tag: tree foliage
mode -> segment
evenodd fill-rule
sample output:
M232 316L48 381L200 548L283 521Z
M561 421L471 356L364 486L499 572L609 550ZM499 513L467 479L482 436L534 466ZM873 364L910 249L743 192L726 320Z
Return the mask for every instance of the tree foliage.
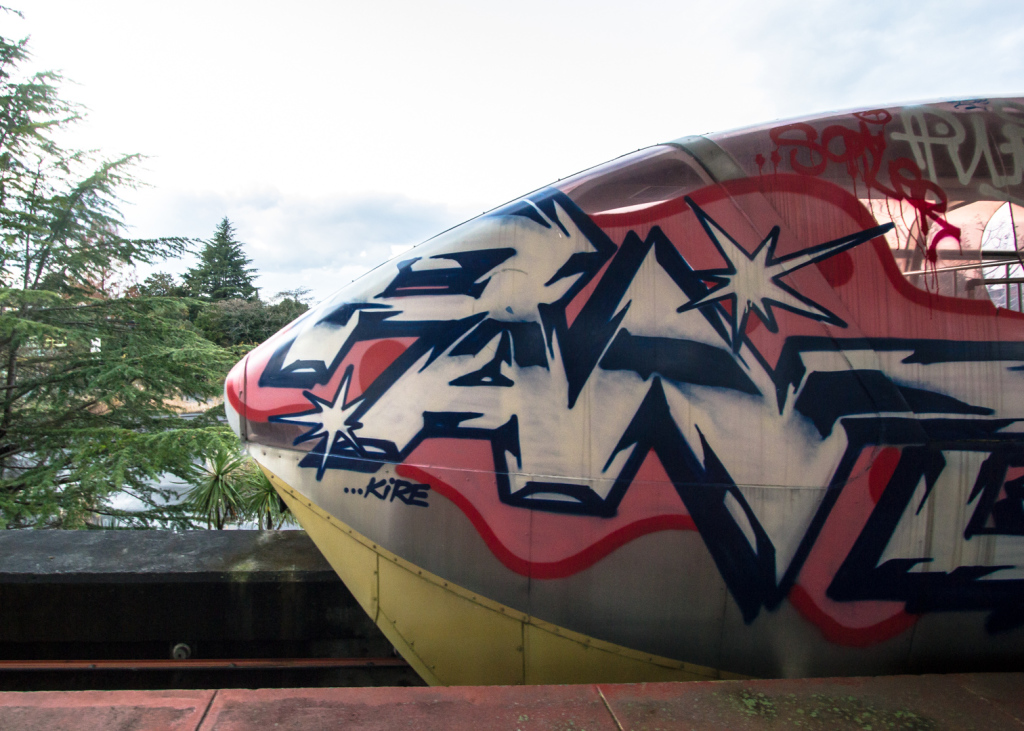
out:
M175 238L144 240L127 237L119 209L118 192L136 185L131 171L139 156L103 159L58 145L59 131L79 117L76 109L59 98L59 76L51 73L22 74L21 67L28 61L27 42L0 38L0 527L44 526L81 527L101 516L114 516L132 525L161 524L190 525L190 519L181 507L168 506L155 478L167 472L186 478L195 460L234 440L229 431L210 418L186 422L177 418L169 400L187 398L204 401L221 393L223 375L237 356L204 339L189 322L184 302L139 294L139 288L110 286L111 281L137 263L181 256L190 242ZM110 506L110 495L123 491L138 497L148 509L126 515Z
M292 520L290 512L276 492L270 480L254 461L239 453L237 449L221 448L208 458L203 466L195 466L190 480L192 487L186 495L184 505L197 518L206 522L207 527L222 530L229 524L250 521L256 523L257 527L269 530L281 527Z
M228 299L209 304L200 311L194 324L206 338L222 346L248 345L262 342L306 311L309 305L292 297L278 297L276 302L268 304L258 300Z
M193 486L185 497L185 504L207 523L207 527L212 527L222 531L228 522L238 519L244 512L243 498L238 486L238 472L242 471L245 465L245 457L237 452L226 447L220 447L206 461L204 467L194 467L192 477Z
M138 287L138 294L143 296L160 297L184 297L186 293L185 289L182 285L178 283L174 275L164 272L157 272L148 276Z
M258 299L258 292L253 283L255 270L249 267L251 260L247 258L242 250L242 244L234 238L234 228L227 217L224 217L218 226L212 239L206 242L200 253L200 262L183 276L186 289L191 295L202 299L216 301L233 299L254 300Z
M280 528L285 524L293 522L293 516L276 491L268 476L259 467L252 463L253 468L249 470L243 480L243 503L245 507L247 517L251 518L259 527L268 530Z

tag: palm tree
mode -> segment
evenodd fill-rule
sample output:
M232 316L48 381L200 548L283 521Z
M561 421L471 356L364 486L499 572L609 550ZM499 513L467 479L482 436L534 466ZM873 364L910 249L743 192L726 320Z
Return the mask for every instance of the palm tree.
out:
M206 462L203 467L196 467L193 474L193 486L185 496L184 502L192 508L198 516L206 520L207 526L222 530L228 521L236 519L244 512L243 499L236 485L239 470L245 463L246 457L221 446Z
M242 478L246 489L244 495L245 511L247 515L255 520L258 526L267 530L274 529L276 521L278 529L286 522L290 520L290 512L277 493L268 477L260 467L253 462L252 469Z

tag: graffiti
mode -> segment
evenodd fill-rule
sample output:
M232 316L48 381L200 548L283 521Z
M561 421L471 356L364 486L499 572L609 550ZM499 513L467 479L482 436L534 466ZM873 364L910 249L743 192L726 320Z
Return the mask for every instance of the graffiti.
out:
M427 496L430 489L429 485L412 483L404 480L392 478L376 480L371 477L365 488L359 492L367 498L372 496L382 501L388 500L392 502L397 499L404 504L423 507L428 507Z
M1024 173L1024 125L1006 121L998 128L1002 141L996 141L986 128L986 116L979 114L960 116L935 107L916 107L900 112L902 129L891 133L891 139L905 142L911 149L916 167L933 183L938 184L942 170L948 160L959 184L967 185L983 172L986 182L998 189L1020 184Z
M990 303L927 296L904 281L885 240L895 223L877 220L855 194L826 180L833 165L868 190L907 205L936 230L930 244L960 233L947 219L949 173L962 186L1019 186L1024 137L1013 117L983 113L983 100L974 100L960 117L939 108L867 111L819 129L803 122L771 129L771 158L756 161L762 175L689 189L648 206L585 211L569 191L545 188L435 239L323 305L247 357L245 389L229 387L229 404L265 440L298 453L297 466L321 492L338 488L361 504L428 507L406 513L427 520L450 502L508 571L539 581L557 581L596 567L615 550L650 533L688 530L701 543L742 621L750 626L788 601L832 642L862 647L900 634L927 612L979 612L991 634L1024 625L1024 316L996 312ZM999 119L1000 141L985 133ZM893 140L909 150L893 158Z
M788 160L791 168L800 175L821 176L830 162L844 165L855 186L859 178L869 191L878 191L893 200L907 202L916 213L922 230L926 235L930 224L939 227L927 251L933 260L940 240L949 237L959 242L961 231L945 219L948 203L945 191L933 180L926 180L921 169L922 161L903 157L891 159L885 167L889 183L882 180L883 159L887 150L885 128L892 120L892 115L885 110L857 113L858 129L851 129L841 124L827 126L819 136L815 128L805 122L773 128L769 134L777 149L789 149ZM898 133L891 133L893 139L898 139Z
M697 278L720 285L680 307L679 312L727 299L732 301L733 323L732 334L734 349L740 344L739 334L746 332L749 315L755 314L771 332L778 332L778 326L772 311L773 307L783 308L802 316L845 327L843 320L783 282L782 278L806 266L820 262L883 234L892 228L892 224L879 226L784 256L776 256L780 228L774 227L750 255L691 199L687 198L688 203L727 264L726 268L693 273Z
M883 157L886 150L885 127L893 118L885 109L872 112L857 113L858 128L851 129L841 124L830 125L823 130L819 138L817 130L809 124L799 123L781 126L770 130L770 137L777 151L789 149L787 159L792 170L800 174L816 176L823 174L830 162L843 165L852 179L860 179L870 186L877 186ZM784 159L781 153L777 161Z
M405 480L392 478L376 480L372 476L364 488L343 488L343 494L357 496L365 498L373 497L383 502L393 502L397 500L406 505L424 507L429 507L428 494L431 488L426 484L417 484Z
M972 100L964 100L956 102L952 105L956 109L965 111L980 110L988 110L990 105L988 99L976 99Z
M1018 439L997 434L1007 423L972 424L938 419L913 423L896 421L886 424L889 433L911 443L915 436L899 432L924 430L930 442L919 446L903 446L891 477L879 495L877 505L828 589L829 597L842 601L891 600L905 602L907 611L914 614L969 609L991 609L986 622L989 631L1002 631L1024 625L1024 605L1020 602L1024 579L996 579L1001 572L1013 573L1014 565L987 563L971 551L970 540L991 511L992 505L979 502L962 536L965 542L960 550L968 560L944 570L919 571L921 566L936 560L932 555L891 555L895 535L939 499L951 499L955 505L962 499L948 473L967 467L976 477L975 486L965 503L970 506L984 489L998 494L1005 485L1007 495L1001 503L1012 516L984 529L991 535L1019 535L1016 514L1021 510L1019 494L1011 492L1017 480L1006 481L1009 467L1021 467L1024 454Z
M895 119L889 111L879 110L854 114L857 128L835 123L826 127L819 133L811 124L797 123L773 128L769 134L775 148L770 157L776 170L784 159L797 174L816 176L824 174L829 164L841 164L856 187L859 180L867 189L908 204L916 213L922 232L927 236L930 225L938 227L927 250L933 261L939 244L945 237L960 242L961 230L946 219L949 206L948 196L941 184L943 178L952 174L960 185L969 185L979 176L986 191L997 199L1010 200L1007 188L1021 184L1024 173L1024 119L1019 108L1011 102L994 104L1000 123L995 129L989 130L990 116L980 114L958 115L935 106L910 107L899 112L900 129L887 132L890 140L907 145L911 155L884 160L889 149L885 130ZM988 108L988 99L953 104L960 111L980 111ZM760 153L754 160L760 171L767 162Z

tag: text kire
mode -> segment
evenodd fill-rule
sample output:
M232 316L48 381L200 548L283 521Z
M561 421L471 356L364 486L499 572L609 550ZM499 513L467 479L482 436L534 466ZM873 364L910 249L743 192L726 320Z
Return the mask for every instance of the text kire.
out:
M412 483L404 480L392 478L376 480L371 477L363 493L364 499L372 496L384 501L392 502L396 499L408 505L428 507L427 497L430 490L430 485Z

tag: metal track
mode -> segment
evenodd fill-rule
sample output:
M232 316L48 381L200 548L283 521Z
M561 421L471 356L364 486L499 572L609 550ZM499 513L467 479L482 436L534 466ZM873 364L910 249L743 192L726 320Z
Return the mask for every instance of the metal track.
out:
M121 670L178 670L285 669L322 668L361 669L384 667L407 667L405 660L397 657L376 657L372 658L282 658L260 659L194 659L178 660L166 659L144 660L68 660L64 661L30 660L0 661L0 671L46 671Z

